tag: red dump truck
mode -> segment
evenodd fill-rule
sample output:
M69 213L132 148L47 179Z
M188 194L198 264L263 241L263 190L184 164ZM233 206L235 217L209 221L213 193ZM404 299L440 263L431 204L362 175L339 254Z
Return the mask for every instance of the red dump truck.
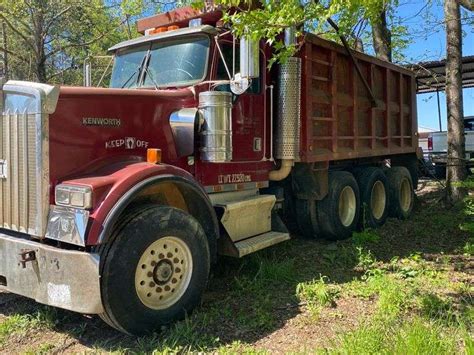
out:
M357 228L381 226L388 217L408 218L413 208L418 143L414 75L409 71L309 34L297 38L291 27L281 34L287 46L298 41L303 44L296 55L283 64L266 69L273 50L267 43L232 37L231 30L222 23L220 10L205 12L184 8L137 21L142 36L111 47L114 59L110 88L54 86L30 82L10 81L2 85L1 115L0 174L0 285L1 289L31 298L38 302L86 314L98 314L110 325L126 333L142 334L181 318L198 304L207 284L210 268L219 255L240 257L290 239L289 225L297 225L296 235L337 239L348 238Z

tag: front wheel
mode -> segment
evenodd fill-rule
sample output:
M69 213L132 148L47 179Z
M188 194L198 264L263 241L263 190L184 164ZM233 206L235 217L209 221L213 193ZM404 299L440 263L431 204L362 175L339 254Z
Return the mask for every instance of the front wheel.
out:
M210 265L210 258L207 240L202 227L193 217L181 210L164 206L148 208L138 214L119 230L115 234L107 253L103 257L103 262L101 283L102 299L105 311L102 317L109 325L130 334L141 335L158 329L162 326L183 318L198 305L207 283Z

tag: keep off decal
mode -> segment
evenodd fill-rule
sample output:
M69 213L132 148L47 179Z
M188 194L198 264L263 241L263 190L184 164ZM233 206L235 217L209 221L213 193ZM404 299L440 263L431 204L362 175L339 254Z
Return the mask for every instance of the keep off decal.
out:
M135 137L123 137L125 138L114 139L116 140L111 140L105 143L105 148L108 149L118 148L131 149L147 148L149 144L149 142L142 140L138 139Z

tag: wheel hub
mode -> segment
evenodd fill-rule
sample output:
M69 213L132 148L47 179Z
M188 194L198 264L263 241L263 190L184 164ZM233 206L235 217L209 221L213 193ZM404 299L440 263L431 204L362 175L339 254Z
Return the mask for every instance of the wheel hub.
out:
M410 208L412 201L413 195L410 182L407 178L405 178L401 181L400 190L400 205L401 209L405 212L408 212Z
M144 252L141 256L136 268L135 279L135 286L137 295L142 303L149 308L157 310L168 308L178 301L183 295L188 287L191 279L193 265L191 251L185 242L179 238L172 236L168 236L159 239L151 244Z
M370 205L373 216L379 221L382 217L386 208L386 193L385 188L382 182L379 180L374 183L372 188Z
M344 227L349 227L353 222L356 214L357 204L356 196L353 189L349 186L346 186L341 192L339 199L339 209L338 207L339 217L341 222Z
M156 283L159 284L166 284L170 279L174 272L172 263L168 260L167 259L165 260L161 260L155 267L153 273L153 277Z

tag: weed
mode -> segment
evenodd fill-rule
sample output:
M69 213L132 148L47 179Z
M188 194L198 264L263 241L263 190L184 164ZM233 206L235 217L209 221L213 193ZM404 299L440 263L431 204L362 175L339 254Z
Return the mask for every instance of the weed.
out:
M356 330L343 335L333 349L326 349L326 353L333 354L424 354L451 354L456 352L456 336L451 334L445 334L443 328L439 325L435 323L430 323L418 318L416 318L409 322L401 324L394 322L372 322L367 325L363 325Z
M439 296L435 294L430 293L425 295L421 296L421 306L420 304L422 314L429 319L437 320L441 320L447 323L450 323L454 320L455 316L453 312L453 305L451 300L444 299Z
M391 351L396 354L451 354L455 353L456 343L454 337L445 335L442 327L436 323L431 322L427 323L417 317L411 322L401 327L397 333Z
M267 294L264 296L260 296L254 300L254 301L248 308L242 309L234 316L235 320L244 331L249 331L264 330L271 329L274 325L276 321L275 318L274 309L271 295Z
M0 345L9 336L14 333L21 332L25 331L31 324L31 317L27 315L16 314L9 317L0 324Z
M465 199L465 206L463 211L465 216L467 217L467 221L460 225L460 229L469 232L472 236L470 240L464 248L465 253L469 255L473 255L474 241L472 240L474 236L474 198L469 197ZM474 184L474 180L470 183Z
M338 287L334 285L328 284L328 278L320 275L320 278L307 283L300 283L297 285L296 292L299 298L307 303L307 307L313 317L317 318L321 309L326 306L335 306L335 301L341 292Z
M379 291L379 299L377 305L377 316L383 318L391 319L395 319L406 307L410 300L410 296L409 291L405 286L403 282L395 278L388 276L384 278L385 281L383 287Z
M240 291L246 290L261 291L266 291L267 287L273 284L281 284L293 281L296 273L294 259L287 259L279 260L274 257L264 257L258 254L248 257L249 260L245 260L239 270L239 275L235 277L235 284Z
M267 259L262 259L259 264L258 270L254 278L255 281L265 284L273 282L285 282L285 283L293 281L295 276L295 267L293 259L282 260L277 262L275 260Z
M386 334L383 334L389 329L385 329L378 324L363 324L356 330L342 335L339 340L339 344L335 344L338 349L331 349L327 352L330 354L342 354L346 355L367 354L374 354L381 353L385 346Z
M160 333L155 333L149 336L137 338L135 348L137 353L159 353L170 354L192 352L205 351L215 347L218 343L219 339L202 333L198 328L198 323L194 322L187 318L186 319L173 325L167 330Z
M360 246L359 245L356 249L357 260L358 260L357 266L363 270L368 270L374 267L376 260L371 251L367 250Z
M6 340L10 335L20 333L26 333L28 330L36 328L47 328L52 329L57 323L57 310L51 307L42 306L35 313L29 314L16 314L6 318L0 325L0 344Z
M353 244L357 246L364 246L369 244L373 244L379 242L380 238L380 237L376 232L376 231L369 229L367 229L360 232L357 232L353 233L352 240Z
M361 280L354 280L346 286L346 290L348 294L357 297L366 298L370 298L378 294L384 286L386 277L382 272L372 273L374 272L367 272Z
M45 355L51 353L52 351L55 347L55 345L47 343L39 345L37 349L27 351L26 350L25 355Z
M474 254L474 238L470 238L465 244L462 249L463 254L467 256L473 256ZM472 228L469 230L472 231L474 234L474 223L471 224Z
M257 350L255 349L251 346L247 344L243 343L239 341L235 341L228 345L219 347L216 352L217 354L221 354L225 355L227 354L232 355L236 354L261 355L268 354L268 352L263 350Z

